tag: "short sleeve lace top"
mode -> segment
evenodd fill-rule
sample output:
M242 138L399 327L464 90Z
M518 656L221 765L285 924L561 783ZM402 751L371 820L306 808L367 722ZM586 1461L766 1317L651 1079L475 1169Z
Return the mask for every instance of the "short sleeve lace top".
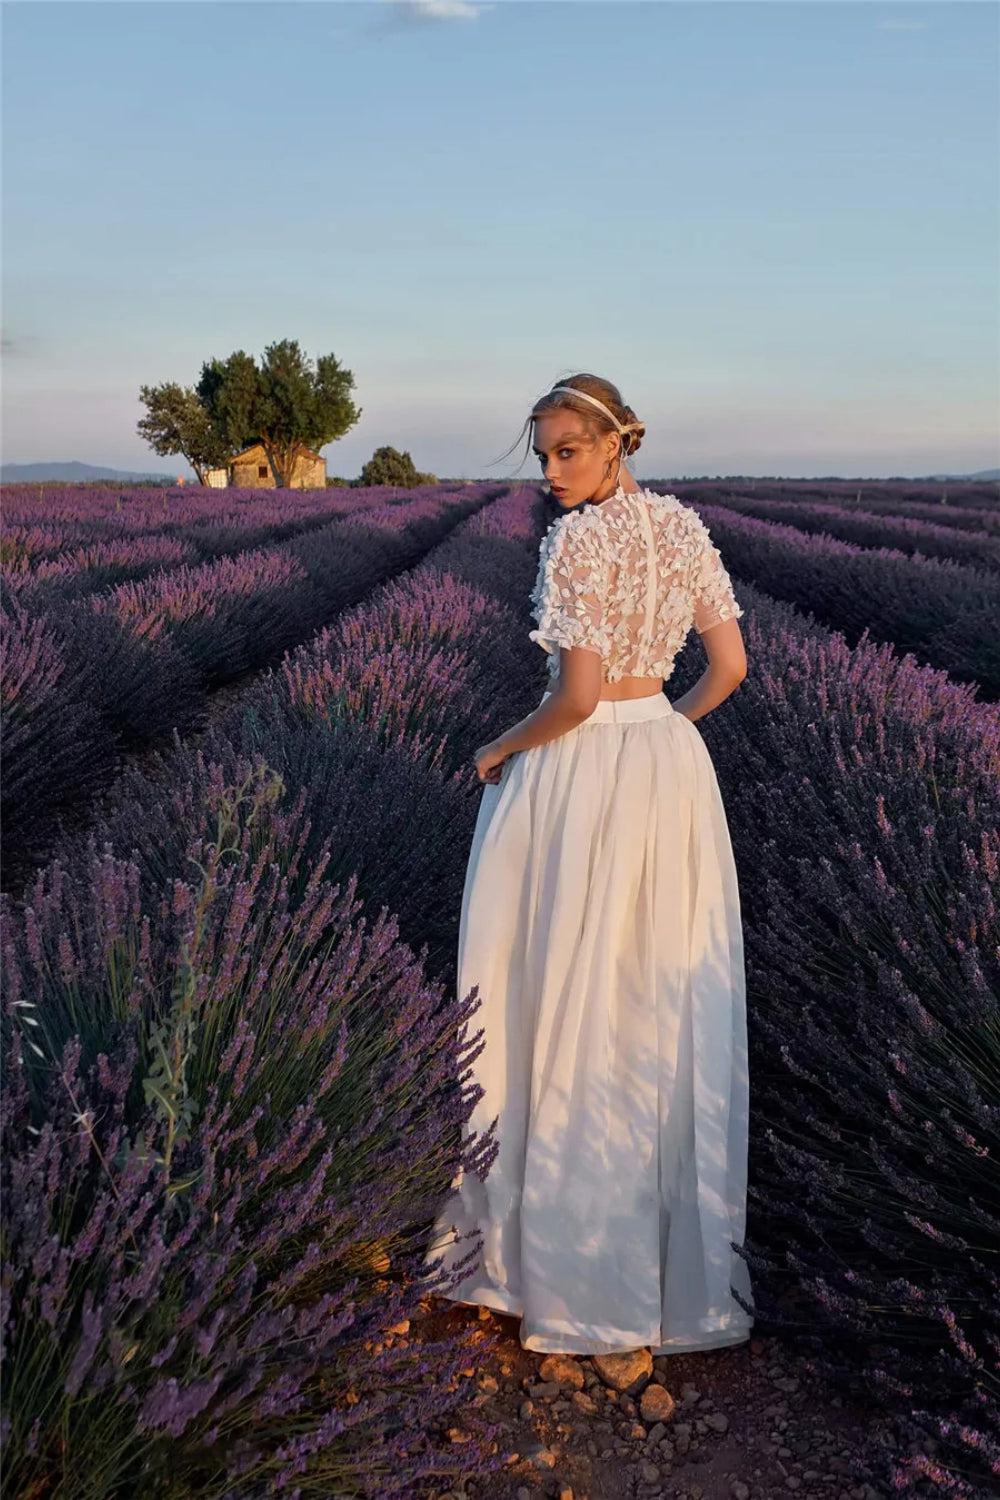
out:
M537 578L530 596L536 627L528 635L549 653L548 675L558 676L560 647L589 649L602 656L604 680L612 682L628 676L670 678L675 658L693 625L700 635L723 621L744 616L721 558L701 517L672 494L664 495L645 489L629 493L620 487L613 496L597 504L581 506L555 519L540 542Z

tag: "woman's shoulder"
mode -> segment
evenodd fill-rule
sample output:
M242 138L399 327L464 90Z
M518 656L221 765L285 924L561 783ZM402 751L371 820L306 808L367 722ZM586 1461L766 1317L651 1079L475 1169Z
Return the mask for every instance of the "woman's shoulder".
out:
M602 519L599 514L599 507L583 505L573 508L554 518L550 523L540 542L540 551L553 550L561 538L595 532L600 528Z
M540 551L552 551L562 538L584 537L584 543L599 540L603 534L620 530L623 520L627 518L630 525L635 512L617 505L613 510L604 505L589 505L584 503L560 514L551 521L540 542ZM696 510L683 502L673 493L663 493L641 486L636 491L623 492L628 498L645 500L669 522L680 538L700 540L708 535L707 527Z
M671 493L662 494L651 490L642 491L654 505L672 519L680 536L691 539L700 540L709 536L707 525L694 507L683 502L675 495Z
M601 506L583 503L558 516L552 524L554 528L568 529L593 529L601 523Z
M677 516L679 520L689 522L692 517L696 517L696 512L671 492L662 493L648 488L644 488L640 491L649 502L664 513Z

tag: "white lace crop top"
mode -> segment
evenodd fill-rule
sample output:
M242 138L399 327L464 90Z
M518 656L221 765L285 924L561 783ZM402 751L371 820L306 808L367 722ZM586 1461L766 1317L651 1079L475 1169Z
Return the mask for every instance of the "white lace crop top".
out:
M559 675L559 647L588 649L601 654L604 681L613 682L627 676L670 678L675 658L693 625L700 635L725 620L744 616L717 548L699 515L672 494L662 495L644 488L630 493L620 488L605 501L576 508L553 520L540 544L538 573L530 598L537 627L528 635L550 654L547 665L550 678Z

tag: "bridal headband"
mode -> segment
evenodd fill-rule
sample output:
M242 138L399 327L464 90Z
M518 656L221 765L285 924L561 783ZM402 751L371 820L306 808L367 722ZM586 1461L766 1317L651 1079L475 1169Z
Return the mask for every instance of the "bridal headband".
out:
M548 394L558 391L566 392L591 403L606 413L621 435L638 425L633 422L623 426L605 404L598 399L585 392L572 387L564 386L555 386Z

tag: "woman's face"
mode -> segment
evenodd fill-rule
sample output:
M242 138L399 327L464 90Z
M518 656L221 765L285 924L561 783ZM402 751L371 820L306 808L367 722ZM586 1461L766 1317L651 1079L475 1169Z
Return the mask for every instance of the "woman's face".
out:
M552 489L553 497L562 509L570 509L593 498L599 489L612 490L606 472L608 461L617 451L613 434L596 440L587 431L580 415L562 408L535 418L533 450L540 460L542 475ZM617 478L613 468L611 479Z

